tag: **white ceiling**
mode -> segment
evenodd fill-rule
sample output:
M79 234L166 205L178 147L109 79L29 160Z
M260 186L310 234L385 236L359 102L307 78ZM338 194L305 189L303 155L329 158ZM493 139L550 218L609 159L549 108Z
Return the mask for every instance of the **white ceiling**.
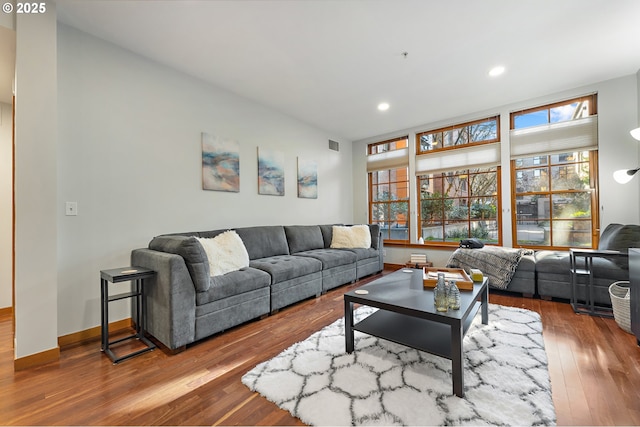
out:
M58 20L120 46L331 132L337 138L355 140L491 108L638 72L640 68L640 0L371 0L117 1L57 0ZM508 69L500 78L489 78L487 72L499 63ZM377 112L376 105L384 100L392 106L386 113Z

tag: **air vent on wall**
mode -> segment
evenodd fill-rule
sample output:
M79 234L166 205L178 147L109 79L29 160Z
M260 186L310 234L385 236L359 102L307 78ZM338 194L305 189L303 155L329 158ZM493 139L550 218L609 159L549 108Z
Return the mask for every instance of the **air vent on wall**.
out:
M335 141L331 140L329 140L329 149L336 151L339 151L339 143Z

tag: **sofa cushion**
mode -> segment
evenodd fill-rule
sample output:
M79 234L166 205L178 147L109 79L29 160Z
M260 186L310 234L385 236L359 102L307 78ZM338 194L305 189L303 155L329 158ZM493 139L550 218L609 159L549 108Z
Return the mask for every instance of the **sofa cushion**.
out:
M607 226L600 236L599 241L598 249L603 250L607 250L611 249L610 247L612 239L614 239L619 229L623 226L622 224L612 223Z
M355 225L353 226L333 226L333 235L331 244L331 248L371 248L371 233L370 228L366 225Z
M371 224L369 225L368 225L370 229L371 239L371 247L375 249L379 249L379 244L380 244L379 240L380 236L380 228L379 224Z
M294 254L300 252L324 248L324 242L322 233L319 226L285 226L284 228L289 247L290 254Z
M321 225L319 226L323 237L324 243L324 248L330 248L332 240L333 232L333 226L336 225L342 225L340 224L330 224L328 225Z
M281 255L289 255L289 249L284 229L282 226L262 226L258 227L237 228L235 230L242 239L249 254L250 260L258 259Z
M600 238L598 249L603 250L614 250L627 253L629 248L640 246L640 225L632 225L610 224L605 229Z
M208 290L210 286L210 272L208 259L202 246L193 236L169 235L163 235L153 238L149 245L149 249L180 255L184 260L197 292L202 292Z
M356 256L358 261L371 258L376 258L380 257L378 251L372 248L352 248L348 249L340 249L346 252L351 252L355 253Z
M322 269L322 262L313 258L288 255L272 256L251 261L250 266L268 272L271 276L271 283L274 284L321 271Z
M562 251L543 250L535 252L536 270L539 272L555 274L565 274L569 277L570 261L568 251Z
M568 285L570 282L570 253L567 251L556 251L544 250L536 252L535 257L537 274L545 277L552 274L566 276ZM611 282L619 280L628 280L628 272L624 265L627 261L626 257L613 257L599 256L592 259L593 277L598 278L611 279ZM579 269L584 267L584 257L576 257L576 262ZM619 266L621 262L624 266Z
M323 266L323 270L326 270L340 266L351 264L355 264L357 261L357 257L355 253L348 250L334 249L318 249L297 253L295 254L298 256L306 256L320 260Z
M518 264L517 271L520 271L535 272L536 268L536 263L535 256L536 255L533 254L529 255L523 255L520 259Z
M248 267L222 275L209 278L212 286L206 291L196 293L196 305L201 305L231 297L258 289L270 286L271 278L269 274L261 270Z
M211 276L219 276L249 266L249 256L242 240L235 231L229 230L213 238L196 238L203 247L207 256Z

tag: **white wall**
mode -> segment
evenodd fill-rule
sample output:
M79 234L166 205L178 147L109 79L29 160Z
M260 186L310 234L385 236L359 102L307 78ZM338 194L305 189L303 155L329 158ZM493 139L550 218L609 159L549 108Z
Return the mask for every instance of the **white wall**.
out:
M639 143L629 136L629 131L638 125L640 103L639 96L640 74L631 75L534 99L524 101L504 106L498 106L494 109L470 114L395 132L371 137L353 143L354 163L353 173L354 191L354 222L366 222L368 218L366 159L366 144L385 140L400 136L409 135L410 157L409 171L411 176L414 172L415 133L501 113L502 134L502 158L503 244L507 246L511 245L510 200L511 185L509 175L510 168L508 144L509 139L508 130L509 116L510 112L596 92L598 96L600 211L601 216L600 223L602 230L608 223L640 223L640 179L635 179L625 185L617 184L613 179L612 175L615 170L623 168L633 168L638 167ZM386 249L385 263L402 264L408 260L410 253L423 250L415 248L388 247ZM452 250L438 250L426 249L427 257L436 265L445 265ZM411 227L414 231L418 225L414 205L411 210Z
M2 12L4 13L0 13L0 26L1 26L15 30L15 18L17 14L13 13L6 13ZM4 0L2 4L8 3L12 3L15 7L15 0L8 0L10 1Z
M12 167L12 107L10 104L0 103L0 308L12 307Z
M256 225L352 222L351 144L279 113L165 67L60 23L58 30L59 119L57 224L58 230L58 276L59 334L63 335L99 325L99 270L129 265L130 250L146 246L153 236L164 233ZM201 181L201 135L202 131L239 141L240 147L240 193L203 191ZM277 149L285 154L285 197L257 195L257 147ZM298 199L296 183L297 155L318 162L318 199ZM111 320L128 317L126 304L114 305ZM64 216L65 201L78 202L78 216ZM328 150L328 138L342 142L339 152Z
M57 166L56 161L57 127L56 28L55 4L49 1L46 14L18 15L16 25L16 70L15 195L16 214L15 279L15 357L19 358L57 348L57 202Z

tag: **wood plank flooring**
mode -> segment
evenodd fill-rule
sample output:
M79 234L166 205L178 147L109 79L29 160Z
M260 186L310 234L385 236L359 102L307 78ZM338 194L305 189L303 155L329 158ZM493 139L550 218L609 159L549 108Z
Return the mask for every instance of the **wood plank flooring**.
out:
M183 353L170 355L158 349L114 366L100 351L99 340L63 349L60 361L14 374L10 315L0 315L0 425L301 425L300 421L248 389L240 381L241 376L258 363L268 359L343 315L343 293L378 277L373 276L355 284L338 288L322 296L296 304L262 320L251 322L191 346ZM541 313L544 329L543 334L548 355L553 397L559 425L640 425L640 350L634 337L620 329L613 320L574 314L568 304L492 293L489 302L528 309Z

